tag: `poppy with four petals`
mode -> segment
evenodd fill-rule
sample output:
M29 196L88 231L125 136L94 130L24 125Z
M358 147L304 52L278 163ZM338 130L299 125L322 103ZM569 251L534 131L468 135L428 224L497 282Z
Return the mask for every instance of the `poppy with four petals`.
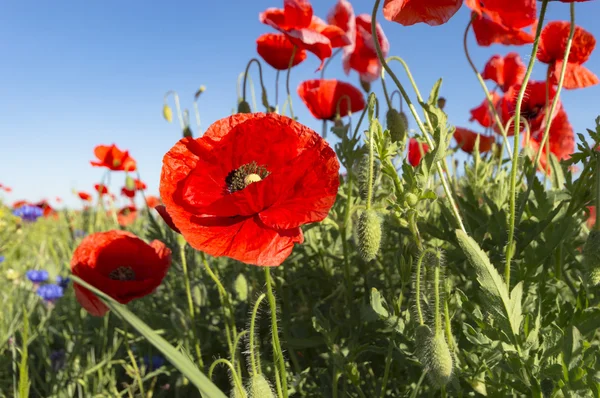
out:
M321 221L325 218L335 201L339 184L339 165L335 153L323 139L311 129L287 117L272 113L236 114L218 121L211 125L203 136L197 139L183 138L164 156L160 182L160 195L172 222L191 246L212 256L226 256L245 263L266 266L279 266L292 252L294 244L304 242L300 225Z
M360 89L348 83L339 81L335 79L315 79L302 82L298 87L297 92L299 96L314 117L320 120L334 120L337 115L338 103L339 105L339 117L347 116L351 112L358 112L364 109L366 105L363 94Z
M387 20L399 23L405 26L409 26L418 23L425 23L431 26L437 26L445 23L459 10L462 5L462 0L385 0L383 8L383 12L384 16Z
M122 151L115 146L115 143L110 146L100 145L94 149L94 153L98 160L99 161L90 161L91 165L95 167L105 167L114 171L136 171L136 161L130 156L128 151Z
M171 253L164 243L156 240L148 244L130 232L114 230L96 233L86 236L74 251L70 266L73 274L86 282L102 291L120 303L125 304L137 298L143 297L151 293L159 286L166 275L171 263ZM109 309L100 299L87 289L74 282L75 296L83 308L93 316L103 316Z

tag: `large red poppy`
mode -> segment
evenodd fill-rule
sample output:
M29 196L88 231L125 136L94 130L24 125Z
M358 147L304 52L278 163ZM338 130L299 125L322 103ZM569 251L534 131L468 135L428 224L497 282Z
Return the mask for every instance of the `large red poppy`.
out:
M522 61L518 53L512 52L504 56L496 55L492 56L486 64L482 73L482 77L496 82L503 92L505 92L513 85L522 83L526 72L526 66Z
M348 83L339 81L335 79L315 79L304 81L299 85L297 90L298 94L309 110L314 117L320 120L333 120L337 115L337 107L339 103L340 115L342 117L347 116L349 112L357 112L363 110L366 104L362 92L356 87ZM348 105L348 97L350 101L350 108Z
M477 121L482 126L487 128L494 126L495 122L495 118L490 108L489 100L486 97L481 104L475 108L470 110L471 116L470 121ZM503 98L493 90L490 94L494 108L496 110L501 100Z
M110 146L100 145L94 149L94 153L98 160L99 161L90 161L91 165L97 167L105 167L114 171L136 171L136 161L130 156L128 151L122 151L115 146L115 143Z
M257 52L269 65L278 70L285 70L289 68L293 52L294 56L291 66L296 66L305 60L307 56L305 49L297 48L294 54L294 46L290 40L283 34L279 33L267 33L260 36L257 40Z
M77 192L77 194L80 199L84 201L88 201L88 202L92 201L92 195L89 194L89 193L81 191Z
M585 88L599 83L598 77L592 72L582 65L588 60L595 47L596 41L593 35L580 27L576 26L570 51L564 80L563 87L567 89ZM540 41L537 57L539 61L549 64L550 72L550 83L557 84L563 64L563 60L566 52L566 47L570 30L570 22L562 21L554 21L547 24L542 31Z
M429 147L427 143L421 143L412 137L409 141L408 150L408 163L414 167L418 166L423 156L429 151Z
M568 159L575 150L575 138L573 129L568 119L567 115L562 106L561 106L553 120L550 127L548 139L550 151L553 154L560 160ZM540 130L531 135L528 141L524 141L528 136L523 136L523 145L529 145L535 153L539 148L544 132ZM547 155L546 146L544 146L540 160L541 167L545 171L547 168Z
M462 0L385 0L383 10L384 16L387 20L396 22L405 26L409 26L421 22L433 26L444 24L459 10L462 4Z
M246 263L264 266L275 266L280 264L291 254L294 244L304 242L300 225L324 220L335 201L339 184L339 165L334 152L322 138L309 128L287 117L271 113L237 114L220 120L211 125L201 138L180 140L164 157L160 185L160 195L173 222L191 246L214 256L227 256Z
M74 274L86 282L102 291L120 303L125 304L137 298L146 296L159 286L165 276L171 264L171 251L161 242L156 240L148 244L131 233L124 231L112 230L112 231L96 233L86 236L75 250L71 262L71 269ZM84 309L94 316L102 316L108 311L108 307L90 291L75 283L74 286L76 298Z
M376 52L374 38L371 32L371 15L363 14L356 17L355 21L356 29L354 45L351 50L343 54L343 67L346 74L352 69L358 72L361 81L367 82L371 82L378 79L381 75L382 66ZM381 26L377 22L377 35L384 58L388 54L390 46Z
M482 153L490 151L495 140L493 136L485 136L477 133L465 128L456 127L454 134L454 138L462 151L469 153L472 153L474 150L477 137L479 136L479 152Z
M321 60L319 71L323 66L324 60L331 56L332 52L332 48L341 47L350 44L346 37L345 32L336 26L327 24L323 21L313 15L313 9L309 2L305 0L284 0L284 9L270 8L261 13L259 17L260 21L273 27L286 35L290 41L300 49L304 49L313 53Z
M529 122L530 132L535 132L542 129L546 122L547 115L546 100L546 95L547 85L545 81L529 81L526 88L521 108L521 117ZM502 121L505 125L515 113L518 95L522 85L518 84L510 88L505 94L500 104ZM549 92L548 104L551 104L556 94L556 89L552 86L548 86ZM507 135L512 136L514 133L514 125L512 122L507 131ZM558 111L559 107L557 107L553 117L555 116ZM523 122L521 129L525 127Z
M472 19L473 28L477 41L480 46L489 46L495 43L507 45L521 45L533 43L534 39L534 35L523 30L523 28L533 25L536 21L536 4L535 0L517 0L510 2L503 0L465 0L465 4L473 10Z

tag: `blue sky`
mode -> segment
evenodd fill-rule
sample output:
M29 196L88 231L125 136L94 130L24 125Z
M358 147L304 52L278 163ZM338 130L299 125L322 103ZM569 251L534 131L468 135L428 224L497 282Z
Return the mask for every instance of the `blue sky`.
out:
M258 13L269 7L282 7L282 0L152 2L139 0L94 2L18 0L0 4L0 88L0 183L13 187L13 193L3 196L8 201L62 197L67 205L78 205L71 189L93 192L93 184L102 179L103 169L90 167L95 145L114 143L129 150L138 163L142 177L149 185L148 194L157 194L163 156L181 136L177 123L168 124L162 117L163 94L171 88L179 92L183 107L192 110L193 95L201 84L208 88L199 100L203 129L216 120L229 115L236 104L237 77L251 57L257 57L255 41L259 35L273 30L258 21ZM437 78L443 77L442 95L448 99L446 108L451 123L480 131L474 123L468 122L469 109L482 102L483 92L469 68L462 49L462 36L469 17L468 9L464 6L449 23L438 27L423 25L404 27L378 17L391 44L390 55L399 55L407 61L422 92L427 93ZM562 99L576 132L585 133L599 113L600 86L582 90L563 91ZM321 123L313 119L294 92L300 81L319 77L314 72L320 62L310 53L308 59L292 71L293 107L300 121L321 132ZM478 48L471 33L469 42L471 54L480 69L492 54L519 51L527 62L531 46L515 47L497 46ZM600 2L577 3L576 23L599 37ZM344 76L340 58L332 60L325 75L358 84L357 73ZM569 20L569 8L567 4L551 2L547 20ZM313 0L315 14L324 18L335 0ZM369 0L353 0L355 13L370 13L373 2ZM274 72L266 65L266 83L270 101L274 102ZM596 50L585 66L600 75L600 52ZM123 184L124 175L114 174L111 189L116 192ZM533 77L543 79L545 65L537 64ZM408 84L396 63L394 68L404 83ZM374 83L374 91L381 93L380 83ZM280 85L281 104L285 84ZM258 80L253 66L252 78Z

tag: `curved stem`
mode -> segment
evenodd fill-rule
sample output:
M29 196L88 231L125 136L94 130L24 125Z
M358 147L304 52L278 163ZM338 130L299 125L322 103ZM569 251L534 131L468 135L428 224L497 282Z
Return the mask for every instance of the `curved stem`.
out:
M543 0L534 42L527 70L519 92L515 109L514 130L514 142L511 173L510 180L509 223L508 240L505 251L505 282L510 292L510 284L511 262L514 251L515 211L516 193L516 184L518 164L519 146L519 138L521 127L520 121L522 104L528 82L532 72L536 57L539 45L539 40L543 26L543 23L547 7L548 0Z
M245 102L246 98L246 80L248 76L249 69L251 65L253 62L257 64L259 71L259 77L261 86L262 94L263 97L266 97L266 89L264 85L263 75L262 70L262 66L259 60L255 58L252 58L248 63L246 67L244 75L243 92L242 97Z
M351 99L349 95L345 94L344 93L338 100L336 104L336 118L339 118L347 116L351 116L351 108L352 110L351 103ZM341 103L345 100L347 104L347 111L346 115L341 115Z
M292 51L292 53L288 67L286 77L286 85L287 99L290 110L290 115L293 120L294 118L294 114L292 105L292 101L290 87L290 85L289 87L291 71L297 48L295 44Z
M388 92L385 81L385 77L383 71L382 72L381 81L384 94L388 107L388 109L391 109L393 107L391 98L388 94ZM396 89L394 92L398 92ZM393 98L393 94L392 92L392 96Z
M284 398L288 397L287 379L286 374L285 363L281 346L278 333L277 316L277 308L272 286L272 282L269 267L265 267L265 276L267 288L267 295L271 311L272 340L274 355L274 361L277 366L278 364L278 370L281 380L281 387Z
M227 366L230 370L234 384L234 388L239 392L240 396L244 396L245 392L242 385L240 378L238 376L232 363L226 359L221 358L214 361L211 365L209 369L208 376L211 380L215 367L220 364Z
M173 96L175 102L178 119L180 123L181 129L183 130L185 126L184 126L182 114L180 104L179 97L176 91L172 90L169 90L164 96L164 104L168 106L168 96L171 95Z
M485 94L486 98L488 102L489 109L494 117L496 124L500 130L502 136L504 141L503 148L506 147L510 158L512 156L512 152L509 145L505 145L508 141L507 130L502 122L498 113L494 105L493 100L485 82L481 74L480 74L471 57L468 48L468 34L469 30L472 25L472 20L470 20L465 30L463 38L463 45L465 54L468 62L476 76ZM502 151L501 156L502 158L503 153Z
M399 112L402 112L403 110L403 100L401 95L399 91L398 90L394 90L391 94L390 98L390 102L393 103L395 93L396 95L397 93L399 100Z
M325 70L333 58L342 51L343 48L341 47L334 51L333 53L327 60L324 64L324 65L321 71L320 78L321 79L325 78L324 77Z
M258 346L255 335L256 331L256 326L255 326L258 309L263 299L266 297L264 293L259 296L254 305L251 317L249 340L249 349L251 368L252 372L251 377L258 374L261 374L260 357L258 355L258 361L255 360L255 351Z

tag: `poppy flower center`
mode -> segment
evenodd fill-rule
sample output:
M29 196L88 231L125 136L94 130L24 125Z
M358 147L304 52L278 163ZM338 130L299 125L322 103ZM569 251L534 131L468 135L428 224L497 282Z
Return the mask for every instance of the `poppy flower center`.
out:
M531 108L526 109L522 110L521 114L525 119L530 120L535 119L539 114L542 110L542 106L536 105Z
M109 274L109 278L113 280L128 281L135 280L135 273L131 267L127 267L123 266L114 270Z
M241 166L237 169L232 171L227 175L226 180L227 187L230 193L233 193L243 189L251 184L262 180L267 177L270 173L265 166L259 166L255 161Z
M121 161L117 159L114 159L113 162L113 167L119 167L121 165Z

